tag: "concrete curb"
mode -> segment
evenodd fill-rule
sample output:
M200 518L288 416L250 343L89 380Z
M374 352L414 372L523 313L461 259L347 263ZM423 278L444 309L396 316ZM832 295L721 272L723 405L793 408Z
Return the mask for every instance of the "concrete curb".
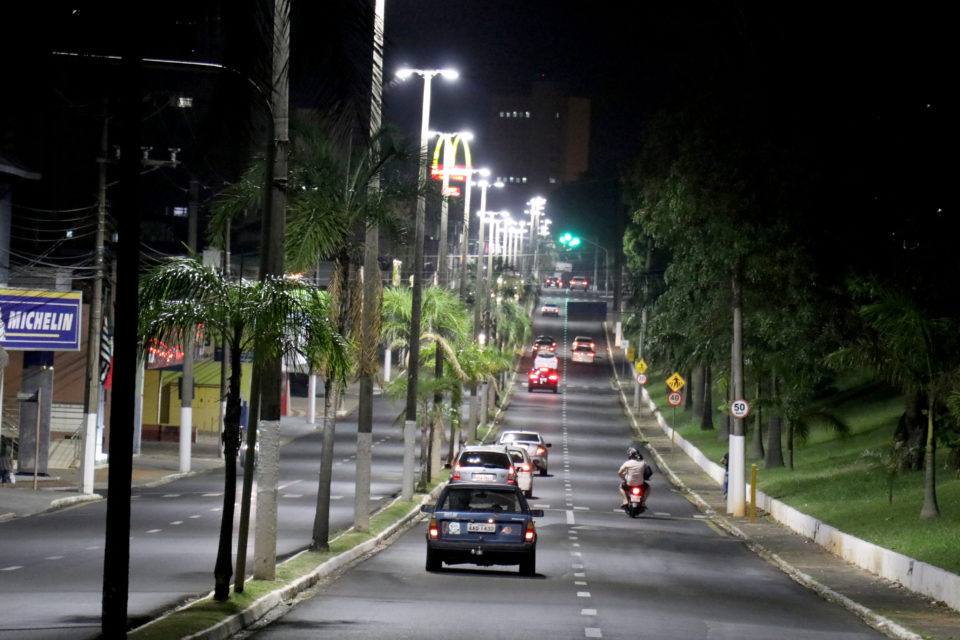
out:
M277 607L282 605L313 586L323 579L362 559L368 555L384 548L392 538L414 525L421 515L420 506L430 499L435 499L444 485L440 484L429 493L424 495L416 507L375 537L323 562L309 573L282 587L258 599L242 611L226 618L210 628L185 637L184 640L226 640L238 632L248 627L268 614ZM132 632L143 629L178 612L187 609L212 596L210 593L130 631Z

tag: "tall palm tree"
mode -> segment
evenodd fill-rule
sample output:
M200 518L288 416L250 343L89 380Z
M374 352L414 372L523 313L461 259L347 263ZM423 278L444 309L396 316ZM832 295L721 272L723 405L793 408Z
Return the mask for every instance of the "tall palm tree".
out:
M192 258L171 258L150 269L141 279L139 300L140 312L139 336L144 347L152 338L160 339L182 334L187 328L202 325L215 335L222 335L230 355L230 373L223 434L225 466L223 505L217 558L214 571L215 584L214 597L221 600L228 598L232 566L232 544L237 458L240 442L240 410L241 354L252 351L256 357L277 357L290 353L307 351L307 338L312 354L322 353L327 360L345 365L345 346L327 318L324 301L313 288L303 282L282 278L270 278L260 281L228 280L219 271Z
M860 309L860 315L869 332L854 343L830 355L829 361L836 365L870 370L909 395L918 393L926 398L926 438L924 454L924 499L920 514L921 519L934 519L940 515L936 494L935 461L935 412L953 390L953 383L957 378L958 327L956 319L932 316L919 306L917 302L902 292L880 286L875 283L860 284L871 300Z

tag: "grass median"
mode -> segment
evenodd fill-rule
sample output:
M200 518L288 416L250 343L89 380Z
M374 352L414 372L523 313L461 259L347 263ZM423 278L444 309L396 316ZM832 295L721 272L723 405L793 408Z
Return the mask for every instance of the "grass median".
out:
M812 426L806 440L794 442L794 470L783 467L765 469L763 459L747 459L747 479L751 463L758 466L757 487L767 494L844 532L954 573L960 573L960 551L955 542L960 525L960 479L957 472L944 468L945 453L942 449L937 456L937 494L941 516L934 520L920 520L920 511L923 501L923 470L896 474L892 471L888 456L897 422L904 409L903 398L876 387L855 387L851 385L820 401L849 425L849 433L844 435L824 426ZM727 441L718 441L717 430L704 432L689 411L667 405L666 395L653 390L660 387L651 385L650 390L665 419L677 428L679 434L699 448L707 457L719 463L727 448ZM751 417L746 420L748 455L755 422ZM666 380L669 374L651 374L650 380ZM762 416L763 443L766 448L766 416ZM724 414L718 412L713 415L716 428ZM783 455L788 456L784 425ZM722 398L724 393L714 390L714 398Z

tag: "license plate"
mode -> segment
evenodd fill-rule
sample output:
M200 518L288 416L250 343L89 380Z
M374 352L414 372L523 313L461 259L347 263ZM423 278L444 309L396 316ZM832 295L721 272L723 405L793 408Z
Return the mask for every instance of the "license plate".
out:
M541 385L542 384L546 384L547 382L547 378L545 377L540 377L539 381Z
M473 533L496 533L496 525L492 523L468 523L467 527L467 531Z
M496 474L479 473L479 474L476 473L472 475L473 481L478 482L496 482Z

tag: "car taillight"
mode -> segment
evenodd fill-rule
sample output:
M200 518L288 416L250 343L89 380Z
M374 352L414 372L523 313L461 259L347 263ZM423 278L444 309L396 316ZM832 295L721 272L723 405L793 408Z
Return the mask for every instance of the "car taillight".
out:
M538 447L536 451L536 455L542 455L546 453L546 449L543 447Z
M535 538L535 528L534 521L530 520L527 524L525 532L524 537L526 541L533 541Z
M595 348L595 343L593 342L589 343L590 349L594 350Z
M461 478L461 467L458 462L454 467L453 472L451 478L453 480L460 480Z
M515 483L515 468L511 465L508 469L508 477L507 479L508 483Z
M524 463L522 466L522 470L525 472L530 472L531 470L531 465L528 463Z
M549 380L552 381L557 381L558 379L558 375L556 374L550 374L549 376Z
M539 374L536 372L529 374L529 379L532 380L537 380Z
M631 488L631 493L636 496L641 495L642 491L642 488L638 486L635 486Z
M439 531L436 519L434 518L430 520L429 525L428 531L431 538L437 538L439 535Z

